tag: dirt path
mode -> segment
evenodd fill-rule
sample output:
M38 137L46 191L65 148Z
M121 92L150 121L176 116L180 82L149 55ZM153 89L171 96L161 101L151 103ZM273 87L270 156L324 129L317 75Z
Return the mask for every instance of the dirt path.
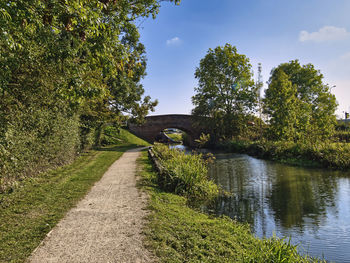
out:
M30 262L149 262L153 262L152 257L148 251L143 247L142 242L143 237L141 233L143 225L143 218L146 214L145 208L147 200L145 194L140 192L136 187L136 160L140 153L138 148L127 152L109 168L100 181L96 183L86 197L78 203L76 207L69 211L65 217L58 224L48 235L41 244L33 253L29 259Z

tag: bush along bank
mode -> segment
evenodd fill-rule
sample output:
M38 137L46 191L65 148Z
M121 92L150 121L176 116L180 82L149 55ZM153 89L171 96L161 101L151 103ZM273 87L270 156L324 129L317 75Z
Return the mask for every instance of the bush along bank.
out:
M322 167L334 169L339 169L343 170L350 169L350 144L346 143L334 142L301 143L285 141L273 141L263 140L259 141L237 140L222 142L215 146L215 149L231 152L240 153L245 153L259 158L272 160L294 165L314 167Z
M217 217L203 213L189 205L188 197L193 195L185 191L192 188L182 186L178 189L174 185L174 181L170 175L165 179L159 179L165 172L156 173L146 153L144 153L139 161L142 167L141 172L142 181L141 185L147 190L150 195L149 209L152 211L149 216L149 223L145 230L147 246L154 252L161 262L321 262L306 256L301 256L297 251L297 247L278 238L258 239L251 233L249 225L237 222L225 216ZM172 168L182 170L173 164L166 166L167 162L178 163L187 166L188 159L179 157L180 153L167 149L162 146L156 146L154 151L157 155L156 162L165 166L168 171ZM170 181L172 187L164 188L164 180ZM174 176L174 180L181 180ZM204 166L203 160L200 165Z
M210 160L208 159L205 161L200 154L187 155L181 151L173 149L169 149L166 145L160 144L156 144L152 149L156 164L158 168L158 172L159 176L157 178L158 184L163 190L187 197L192 204L199 204L209 202L218 197L219 189L215 183L208 179L207 172L207 165Z

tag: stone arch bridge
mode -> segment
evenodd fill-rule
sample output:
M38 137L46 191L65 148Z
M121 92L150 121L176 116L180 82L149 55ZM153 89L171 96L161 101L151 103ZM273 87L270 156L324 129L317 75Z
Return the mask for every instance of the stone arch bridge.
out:
M176 114L171 114L167 115L163 115L149 116L145 118L144 124L140 125L132 123L128 123L128 127L131 132L137 136L153 144L160 132L167 128L176 128L186 132L189 137L191 146L195 144L194 140L199 138L202 133L208 133L205 128L205 120L207 120L203 118L199 122L197 118L192 115Z

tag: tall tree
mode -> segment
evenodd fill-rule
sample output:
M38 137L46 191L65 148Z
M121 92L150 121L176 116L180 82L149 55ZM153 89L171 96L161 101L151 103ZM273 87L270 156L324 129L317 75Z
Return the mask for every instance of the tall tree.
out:
M8 93L15 96L19 92L24 91L32 82L33 76L46 81L34 81L37 86L49 86L51 79L55 79L55 88L59 90L58 94L74 103L80 103L85 98L107 95L107 83L112 78L121 74L125 75L135 81L134 73L145 67L144 48L139 42L139 34L134 22L141 17L156 16L159 10L161 0L122 0L118 1L108 0L72 0L68 1L54 0L34 0L29 2L24 0L6 0L0 2L0 66L0 90L2 94ZM21 91L17 90L15 86L21 86ZM171 2L179 3L179 0L172 0ZM140 76L139 71L135 74ZM46 78L46 74L51 77Z
M292 139L294 140L297 136L297 132L296 128L297 122L297 105L296 88L291 82L287 74L281 69L277 69L274 77L271 81L265 95L264 102L264 112L270 116L270 131L273 138L278 139L285 139L289 140Z
M196 94L192 97L192 101L195 107L192 112L194 115L210 117L212 121L211 125L218 137L228 138L237 135L241 132L245 125L244 121L247 114L252 111L256 104L257 93L252 76L251 66L247 57L238 53L236 47L227 44L222 47L220 46L209 50L204 58L200 62L200 66L196 69L195 76L198 80L198 85L195 89Z
M331 92L328 84L323 83L323 76L318 69L317 71L312 64L300 65L299 60L293 60L288 63L284 63L272 70L266 97L265 102L265 110L273 120L278 115L282 116L280 111L282 111L281 105L273 105L273 102L279 94L273 91L276 89L276 83L287 83L287 79L293 87L292 89L294 94L289 96L294 100L295 106L291 107L289 111L295 113L287 113L297 116L294 123L295 135L291 137L295 140L313 141L327 138L334 133L334 129L336 121L335 111L337 107L336 97ZM283 78L283 82L279 81Z
M125 113L141 117L154 107L156 102L143 95L144 91L139 82L145 74L146 61L144 48L139 39L139 33L135 23L140 19L157 15L162 0L2 0L0 4L0 183L0 192L2 184L24 174L37 172L54 163L61 164L71 160L79 150L79 144L89 141L96 130L99 135L104 122L121 119L121 115ZM170 1L179 4L179 0Z

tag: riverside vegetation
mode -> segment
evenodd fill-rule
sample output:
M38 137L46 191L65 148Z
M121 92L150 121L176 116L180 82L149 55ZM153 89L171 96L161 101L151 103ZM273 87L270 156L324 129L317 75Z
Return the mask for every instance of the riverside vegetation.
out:
M147 143L122 129L118 132L115 128L111 127L106 129L106 136L103 132L102 137L105 142L109 141L118 142L117 144L107 146L85 152L78 157L72 164L34 176L25 178L16 185L11 191L0 193L0 262L24 262L31 253L39 244L46 235L73 206L86 194L96 181L100 179L104 173L126 150L141 146L147 146Z
M327 141L321 141L315 144L307 143L301 143L289 141L280 141L258 140L243 140L236 139L219 143L215 147L215 148L229 152L244 153L260 158L273 160L288 164L315 167L324 167L334 169L344 169L342 170L350 169L350 146L348 143Z
M207 165L210 159L204 160L201 154L186 155L183 151L174 150L162 144L157 144L152 148L156 157L160 162L162 169L161 173L158 177L158 185L163 189L167 191L173 192L176 194L186 196L189 201L193 203L200 203L209 202L218 196L219 190L216 184L209 180L207 174L208 174Z
M350 169L350 146L348 145L349 131L346 125L337 125L335 113L337 106L336 98L331 92L330 86L323 81L324 77L312 64L301 65L298 60L282 63L272 70L264 98L260 97L263 84L261 74L263 68L259 65L257 82L253 80L252 66L246 56L238 53L236 47L227 44L209 50L205 57L201 61L195 73L198 83L192 101L195 107L192 111L192 115L208 117L208 131L211 137L206 146L232 151L251 154L259 157L282 161L294 164L320 166L339 169Z
M323 167L332 169L343 170L350 169L350 146L349 142L350 134L350 128L348 124L344 123L335 125L335 131L332 137L321 140L316 140L306 139L302 141L280 140L271 140L268 136L269 129L268 125L262 123L257 117L251 119L257 124L254 126L247 127L245 135L240 135L230 140L223 140L214 144L206 144L210 147L228 152L245 153L259 158L272 160L293 165L313 167Z
M212 184L204 174L195 174L204 172L207 163L194 155L185 155L177 150L170 150L166 147L157 145L155 149L162 163L166 168L166 172L161 174L156 173L145 152L139 161L141 166L142 185L150 195L149 209L153 212L148 216L149 224L145 231L147 238L147 244L159 258L161 262L320 262L317 260L298 254L296 246L292 245L287 241L276 238L258 239L252 234L248 225L237 222L225 216L217 217L202 212L192 206L194 199L198 198L197 201L202 202L202 192L214 192L209 198L215 198L218 188ZM195 178L193 181L186 180L189 174ZM193 189L202 189L199 191Z

